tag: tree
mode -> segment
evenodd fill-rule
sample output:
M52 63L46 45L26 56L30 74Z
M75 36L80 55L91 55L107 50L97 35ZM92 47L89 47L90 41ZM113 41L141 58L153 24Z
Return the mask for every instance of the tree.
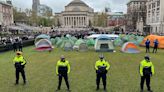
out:
M16 11L18 10L15 8L13 10L13 15L15 23L16 22L20 22L27 23L28 19L28 17L25 12Z
M98 19L97 23L98 21L97 26L102 27L107 27L107 17L108 17L106 13L100 13L102 14L98 15Z

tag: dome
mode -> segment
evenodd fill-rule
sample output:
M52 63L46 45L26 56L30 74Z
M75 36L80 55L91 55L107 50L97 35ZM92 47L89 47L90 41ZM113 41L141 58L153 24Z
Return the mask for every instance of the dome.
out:
M80 0L74 0L67 5L68 6L84 6L88 7L89 6L82 1Z

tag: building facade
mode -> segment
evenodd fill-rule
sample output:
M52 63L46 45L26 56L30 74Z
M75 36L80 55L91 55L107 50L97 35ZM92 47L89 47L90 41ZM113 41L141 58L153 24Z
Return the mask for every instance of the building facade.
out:
M164 7L163 3L164 5L164 0L148 0L147 3L147 22L146 20L147 24L148 25L150 26L150 32L153 33L164 33Z
M80 0L73 0L73 1L69 3L69 4L65 6L65 10L60 13L56 13L55 16L57 16L58 20L57 18L59 24L58 25L62 26L60 27L73 28L86 27L90 26L93 22L94 12L94 10L82 1Z
M33 0L32 9L33 11L37 12L38 10L38 8L40 4L40 0Z
M136 22L140 22L141 18L143 22L143 24L146 24L146 12L147 12L146 8L146 4L147 0L130 0L127 4L127 14L126 19L127 17L127 25L126 29L130 31L132 31L137 30L138 26L137 28L138 24L137 26L138 23ZM138 31L142 31L144 30L140 30Z
M32 10L35 12L36 12L37 15L43 17L52 16L52 14L53 10L48 6L43 4L40 4L40 0L33 0Z
M13 6L10 4L6 2L1 2L0 0L0 26L7 26L12 24L13 22Z
M125 25L126 19L125 18L125 14L124 16L123 12L112 12L114 13L110 12L108 15L108 26L115 26L113 27L121 26Z

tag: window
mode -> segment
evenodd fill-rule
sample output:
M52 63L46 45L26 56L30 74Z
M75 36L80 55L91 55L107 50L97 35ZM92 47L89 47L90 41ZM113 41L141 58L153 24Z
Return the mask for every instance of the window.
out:
M160 1L161 0L157 1L157 6L160 6Z

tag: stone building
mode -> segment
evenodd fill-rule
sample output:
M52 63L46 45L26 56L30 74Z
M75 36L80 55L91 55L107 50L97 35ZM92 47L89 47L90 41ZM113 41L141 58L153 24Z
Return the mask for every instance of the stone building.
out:
M5 2L1 2L0 0L0 27L3 26L7 26L12 24L13 22L13 8L12 4Z
M55 15L57 18L58 25L62 26L60 27L71 28L78 28L87 27L93 24L94 10L85 3L83 1L79 0L73 0L73 1L69 3L69 4L65 6L65 10L60 13L55 13Z
M126 19L127 17L127 25L126 29L130 31L134 31L137 30L137 29L139 25L136 25L139 23L136 23L141 21L139 20L142 20L144 25L146 24L146 4L147 0L130 0L127 4L127 14ZM144 30L140 30L138 31L142 31Z
M148 0L147 3L147 21L146 21L148 26L150 27L150 33L164 33L164 7L163 3L164 5L164 0Z

